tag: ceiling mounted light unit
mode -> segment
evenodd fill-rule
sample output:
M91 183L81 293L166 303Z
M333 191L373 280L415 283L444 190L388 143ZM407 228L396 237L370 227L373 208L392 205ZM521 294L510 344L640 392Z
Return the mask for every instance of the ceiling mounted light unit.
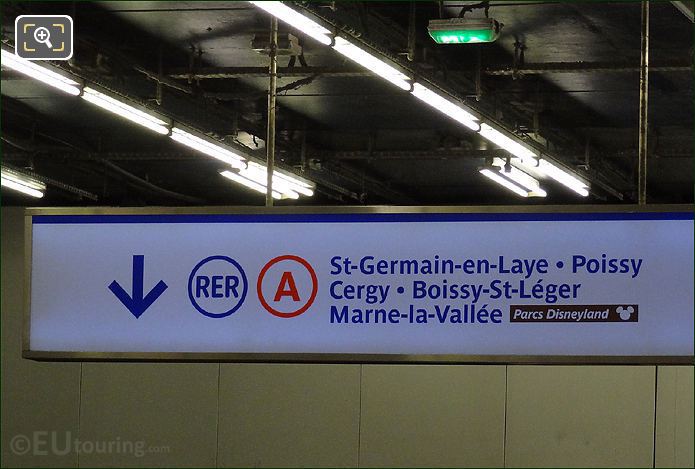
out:
M446 98L419 83L415 83L413 87L412 93L415 97L472 130L477 132L480 128L479 124L475 121L479 120L475 116L465 109Z
M4 167L0 168L0 185L9 189L11 189L36 198L43 198L46 187L44 183L26 174Z
M522 197L529 197L530 194L528 190L522 188L512 181L502 176L498 168L492 167L490 168L483 168L479 170L480 174L481 174L513 192L518 195Z
M491 18L474 18L470 19L460 18L455 18L451 19L431 20L428 25L428 30L429 34L436 43L443 44L489 43L494 41L499 37L501 26L499 22Z
M534 164L537 154L506 135L487 124L483 123L480 130L480 135L501 148L518 157L529 164Z
M85 87L82 96L83 99L104 109L151 130L163 135L169 134L169 130L166 122L125 103L108 95L89 87Z
M265 193L265 178L262 184L240 175L239 171L248 169L247 159L242 150L238 153L226 145L216 142L202 133L177 122L162 114L149 110L134 100L106 90L101 91L85 84L83 79L50 64L42 66L19 57L10 50L1 49L2 67L15 70L31 78L83 99L106 110L162 135L168 135L173 140L195 150L219 160L233 167L237 172L223 171L223 176L253 189ZM278 184L283 190L283 194L273 189L273 196L277 198L298 198L300 194L307 196L313 196L316 184L286 171L276 170L273 174L273 185ZM36 197L43 197L45 184L22 173L8 169L2 166L2 186ZM258 2L260 7L277 15L295 26L301 25L318 34L328 34L329 31L303 16L279 2ZM254 163L261 169L252 172L267 171L264 165ZM328 45L332 43L331 37L325 36L324 44ZM77 79L69 78L62 73L69 74ZM263 179L259 173L254 176Z
M498 158L494 158L492 164L493 168L492 169L498 172L501 176L511 180L513 182L527 191L527 197L546 197L547 195L546 191L541 188L539 181L525 172L507 163L506 159Z
M233 171L226 170L220 172L220 175L228 179L245 186L249 188L262 194L266 194L266 188L265 184L260 184L260 183L243 176L238 173ZM272 197L275 199L283 199L282 194L274 190L272 192Z
M411 91L411 84L407 76L393 67L372 54L341 37L336 37L333 47L336 51L395 85L405 91Z
M78 82L23 58L9 51L2 49L1 54L1 60L2 66L12 69L29 77L37 80L76 97L80 94L80 86Z
M568 172L544 159L538 160L538 168L539 172L543 173L575 192L583 197L587 197L589 194L589 186Z
M301 179L285 174L280 173L277 169L273 171L272 188L282 194L283 198L297 199L300 193L307 196L313 196L314 193L312 185ZM265 165L250 161L246 169L241 169L239 172L240 175L261 185L266 188L267 182L267 168Z
M296 11L279 1L251 1L250 3L266 11L277 18L316 40L325 45L330 45L332 42L331 32L327 29L304 15Z
M195 135L175 125L169 138L175 141L223 162L235 168L241 169L247 167L243 157L227 149L204 138Z

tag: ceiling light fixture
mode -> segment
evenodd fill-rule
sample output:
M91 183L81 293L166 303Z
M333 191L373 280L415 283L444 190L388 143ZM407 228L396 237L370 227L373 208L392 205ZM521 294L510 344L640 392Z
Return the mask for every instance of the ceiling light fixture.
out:
M538 168L539 172L543 173L572 190L581 196L586 197L589 195L589 186L566 171L545 159L538 160Z
M267 169L264 165L254 162L249 162L247 168L239 170L239 173L246 178L251 180L264 187L264 189L267 185ZM282 194L284 198L296 199L300 196L297 190L300 186L293 184L286 180L279 177L277 171L273 171L273 189ZM305 187L301 187L301 191L305 191Z
M33 62L20 57L9 51L2 49L1 54L1 61L2 65L35 79L55 88L72 95L76 96L80 94L80 86L78 82L68 78Z
M241 169L246 167L246 163L244 157L238 154L233 152L222 146L195 135L175 125L172 129L170 138L175 141L221 161L235 168Z
M46 187L44 183L36 179L22 173L4 167L0 169L0 185L9 189L11 189L36 198L43 198Z
M335 37L335 44L331 47L338 52L353 61L388 81L404 91L411 91L411 83L407 76L393 67L370 53L341 37Z
M535 163L535 158L537 154L501 132L487 124L483 122L479 132L481 136L503 149L525 161L533 160Z
M524 197L529 197L529 191L524 189L520 187L512 181L501 176L499 171L489 168L484 168L479 170L481 174L513 192L518 195Z
M499 146L513 155L518 157L520 161L511 160L510 162L521 169L527 169L540 175L549 177L564 185L575 192L584 197L589 196L589 186L571 174L544 158L538 158L536 153L505 135L487 124L483 123L481 126L480 134L493 143Z
M272 15L285 22L325 45L330 45L332 42L331 32L327 29L307 17L278 1L251 1L252 4L266 11Z
M66 77L48 68L18 57L10 51L2 49L2 65L75 96L81 96L84 100L158 133L164 135L170 134L171 139L232 166L238 170L246 170L248 165L245 157L232 151L224 146L213 142L203 136L199 136L183 128L182 124L170 124L158 117L126 103L127 98L115 97L88 86L82 87L79 82ZM313 197L315 186L313 182L297 177L286 171L275 170L272 182L284 188L284 193L273 191L277 198L298 198L300 194ZM40 198L45 187L42 182L34 182L35 186L23 184L15 178L5 177L5 170L3 167L2 185ZM231 173L233 177L224 176L259 191L259 184L235 173ZM261 2L260 7L270 6L265 4L277 4L281 2ZM265 174L265 165L254 163ZM260 191L265 193L265 179ZM327 29L320 27L323 32L328 33ZM285 10L279 7L279 11ZM330 40L325 44L330 44Z
M266 188L265 184L261 184L253 180L247 178L233 171L226 170L220 172L220 175L235 182L245 186L260 193L265 194L266 192ZM274 190L272 192L272 197L275 199L282 199L282 194Z
M169 133L166 122L101 92L89 87L85 87L83 91L82 98L91 103L144 127L154 131L160 134L165 135Z
M276 170L273 171L273 188L284 194L288 194L290 198L296 198L293 193L298 193L312 197L314 193L312 185L298 178L283 174ZM247 168L241 170L240 174L261 184L265 187L267 180L267 170L266 166L255 162L249 162Z
M515 183L528 191L528 197L547 197L547 192L540 187L539 181L530 175L518 168L510 165L507 165L505 160L501 158L493 158L492 166L498 169L501 176L511 180Z
M364 67L405 91L411 91L411 82L406 75L374 55L340 36L333 36L329 30L297 11L280 2L274 1L251 1L250 3L262 9L286 23L296 28L325 45L331 45L333 49L351 60Z
M477 132L481 126L475 121L479 120L473 114L428 88L418 82L413 85L412 95L426 104L434 108L472 130Z

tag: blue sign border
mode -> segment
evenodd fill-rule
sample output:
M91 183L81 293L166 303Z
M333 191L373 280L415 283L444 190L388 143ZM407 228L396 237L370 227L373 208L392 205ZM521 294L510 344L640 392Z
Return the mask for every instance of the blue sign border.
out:
M592 213L415 213L325 214L149 214L77 215L33 215L32 220L33 224L123 224L146 223L322 223L392 223L425 222L481 222L546 221L600 221L613 220L617 221L642 220L694 220L694 212L594 212Z

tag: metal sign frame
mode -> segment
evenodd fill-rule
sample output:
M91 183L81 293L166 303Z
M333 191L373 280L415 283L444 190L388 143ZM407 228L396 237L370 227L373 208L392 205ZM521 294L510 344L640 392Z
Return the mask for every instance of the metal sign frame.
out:
M568 214L695 213L695 206L687 204L667 205L580 205L558 206L545 205L533 206L331 206L233 207L162 207L128 208L95 207L83 208L25 208L25 235L24 296L22 346L22 358L42 361L104 361L127 362L212 362L271 363L426 364L529 364L600 365L695 365L695 356L627 356L559 355L444 355L310 353L147 352L59 352L30 350L31 289L32 267L32 238L33 216L43 215L64 216L87 215L287 215L316 214L332 215L349 214L507 214L511 213L538 214Z

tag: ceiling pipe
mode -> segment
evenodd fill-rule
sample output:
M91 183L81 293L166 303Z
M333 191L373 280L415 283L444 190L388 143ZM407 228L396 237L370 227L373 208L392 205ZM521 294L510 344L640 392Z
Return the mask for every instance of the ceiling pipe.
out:
M643 0L641 14L641 56L640 79L639 113L638 172L638 205L644 205L647 203L647 165L648 143L648 84L649 62L649 1Z
M491 157L504 158L508 156L506 151L493 149L487 150L467 150L455 148L444 150L375 150L370 153L362 150L354 151L340 151L308 150L305 155L307 166L306 171L310 171L308 162L312 160L369 160L377 162L381 161L410 160L416 161L427 160L439 161L469 159L483 159ZM113 161L148 161L157 162L180 161L194 161L218 166L217 160L201 160L197 154L182 152L136 151L115 151L93 152L89 156L80 153L54 149L49 151L51 157L85 161L92 160L97 157ZM648 154L649 159L662 159L683 160L692 158L692 151L686 148L670 149L657 149ZM631 150L617 150L609 152L592 153L593 158L599 156L606 159L627 160L635 161L639 152L635 148ZM35 153L25 151L3 151L3 161L25 161ZM584 162L586 154L567 155L568 159Z
M546 63L524 64L523 67L515 69L507 67L499 68L492 68L488 67L484 72L485 75L492 76L509 76L532 75L551 74L574 73L632 73L641 71L641 67L636 65L621 63L587 62L550 62ZM692 72L692 64L672 63L670 64L662 64L650 67L651 70L657 72Z
M277 51L278 29L278 21L275 16L271 16L271 22L269 48L269 57L270 61L269 68L268 111L266 145L266 154L267 158L266 165L267 171L266 194L266 207L273 207L273 177L275 158L276 115L277 72Z
M628 73L639 72L640 68L638 64L622 63L592 62L549 62L545 63L525 63L523 67L515 69L505 66L489 66L481 72L489 76L511 76L515 73L519 75L531 75L573 73ZM209 80L243 78L266 78L268 73L266 67L206 67L193 73L177 70L170 72L167 76L170 80L160 79L151 72L141 69L136 69L153 80L159 80L168 85L190 94L192 91L171 80L185 80L191 78L195 80ZM372 71L351 69L346 67L332 67L308 66L306 67L278 67L278 77L283 78L298 78L316 75L326 77L368 77L373 76ZM692 72L692 65L681 62L670 62L651 66L650 70L664 73L681 72ZM447 69L447 73L453 74L462 73L472 73L467 69Z
M236 78L266 78L268 74L267 67L211 67L207 68L202 68L193 73L185 73L182 71L174 71L167 75L170 79L182 80L190 78L197 80L231 79ZM314 75L318 75L336 77L362 77L373 76L372 72L365 70L356 70L343 67L325 67L303 66L301 67L278 67L278 76L283 77L306 77Z
M406 56L409 62L414 62L416 58L416 32L417 34L416 25L416 20L417 2L412 1L410 4L409 18L408 31L408 39L407 54Z

